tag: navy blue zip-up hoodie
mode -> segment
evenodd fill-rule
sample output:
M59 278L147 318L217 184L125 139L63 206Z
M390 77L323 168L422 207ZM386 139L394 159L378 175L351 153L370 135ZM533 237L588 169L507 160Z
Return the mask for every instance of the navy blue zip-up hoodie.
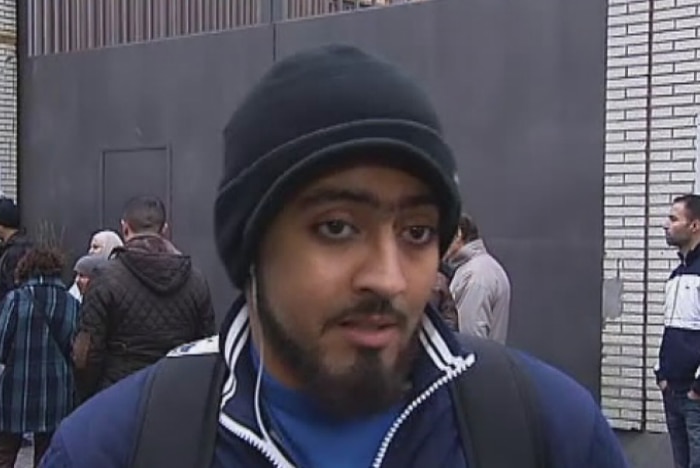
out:
M670 389L677 391L686 391L692 388L695 392L700 393L700 381L699 377L700 359L700 245L685 256L679 254L681 262L671 274L665 286L665 302L664 306L665 326L659 354L659 361L655 369L657 382L666 380Z
M372 467L405 468L409 467L468 468L462 448L447 382L468 371L478 357L461 347L433 310L428 310L420 331L421 352L414 367L414 394L379 445ZM243 306L218 338L205 340L171 355L216 352L222 352L231 372L224 384L223 401L213 468L284 467L299 467L267 426L257 421L255 402L256 375L250 352L250 332L247 309ZM137 410L143 387L152 368L147 368L93 397L64 422L55 435L41 466L47 468L127 468L133 450L138 427ZM533 358L524 356L524 362L536 385L544 417L544 429L552 451L552 466L559 468L623 468L627 466L616 438L589 393L565 375ZM503 448L508 449L508 434L503 435Z

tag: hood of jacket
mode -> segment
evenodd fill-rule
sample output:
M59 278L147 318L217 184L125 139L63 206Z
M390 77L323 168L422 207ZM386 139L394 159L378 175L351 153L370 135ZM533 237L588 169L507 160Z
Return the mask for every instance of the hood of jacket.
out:
M211 345L218 346L229 372L224 382L219 423L229 433L255 448L265 456L272 466L290 468L299 466L289 455L280 442L270 435L272 431L258 415L262 414L258 398L260 393L259 380L255 378L256 372L250 353L251 339L248 307L242 296L236 302L227 316L215 345L211 341L199 350L189 350L189 353L206 352ZM411 391L401 412L382 442L372 466L383 466L389 452L396 454L398 450L389 450L393 440L399 429L413 414L426 403L437 402L448 405L443 398L436 400L436 395L446 388L447 384L469 369L476 361L475 355L462 349L454 336L432 308L428 306L418 332L420 347L411 372ZM398 466L390 462L385 466ZM440 412L428 411L433 415Z
M122 247L115 248L112 255L118 260L147 288L159 294L168 294L181 288L188 280L192 272L192 265L191 258L181 253L165 238L155 235L141 235L131 239Z

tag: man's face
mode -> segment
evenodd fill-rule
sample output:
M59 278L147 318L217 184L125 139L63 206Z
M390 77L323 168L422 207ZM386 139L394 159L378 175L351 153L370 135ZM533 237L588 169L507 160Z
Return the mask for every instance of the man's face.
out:
M266 342L272 349L273 356L266 355L265 364L270 372L287 384L302 387L315 395L328 410L339 415L370 413L396 402L403 393L417 342L417 330L435 279L439 256L437 229L439 217L432 195L423 183L402 171L379 166L363 165L335 172L320 179L303 189L274 220L264 238L257 267L257 312Z
M696 220L692 220L683 202L673 203L669 214L663 225L665 233L667 244L682 249L688 248L700 229L700 223Z

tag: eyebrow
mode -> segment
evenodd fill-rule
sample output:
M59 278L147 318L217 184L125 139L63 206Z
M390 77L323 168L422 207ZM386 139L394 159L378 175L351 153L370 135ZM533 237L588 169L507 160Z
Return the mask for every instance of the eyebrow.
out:
M314 190L300 199L300 206L307 208L323 204L337 202L348 202L368 206L376 209L387 208L390 210L399 210L424 206L437 206L438 204L434 196L426 193L413 195L401 198L397 203L386 203L379 199L378 195L366 190L358 190L352 189L324 187Z

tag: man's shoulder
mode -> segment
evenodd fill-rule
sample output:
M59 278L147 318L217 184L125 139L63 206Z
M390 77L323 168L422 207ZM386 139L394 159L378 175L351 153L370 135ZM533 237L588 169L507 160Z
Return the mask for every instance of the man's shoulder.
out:
M211 355L220 353L219 342L219 335L214 335L209 337L181 345L173 349L167 354L167 358L172 358L188 356L205 355Z
M539 398L538 403L546 437L558 464L569 466L581 466L580 461L586 461L590 467L627 467L626 463L618 441L596 402L589 391L568 375L548 364L524 352L509 350L520 362L523 370L529 377ZM568 464L577 462L580 464Z
M73 468L85 468L99 466L105 468L116 468L127 467L138 430L140 401L154 367L150 366L129 376L94 396L84 403L62 422L53 439L45 460L43 466L67 466Z

